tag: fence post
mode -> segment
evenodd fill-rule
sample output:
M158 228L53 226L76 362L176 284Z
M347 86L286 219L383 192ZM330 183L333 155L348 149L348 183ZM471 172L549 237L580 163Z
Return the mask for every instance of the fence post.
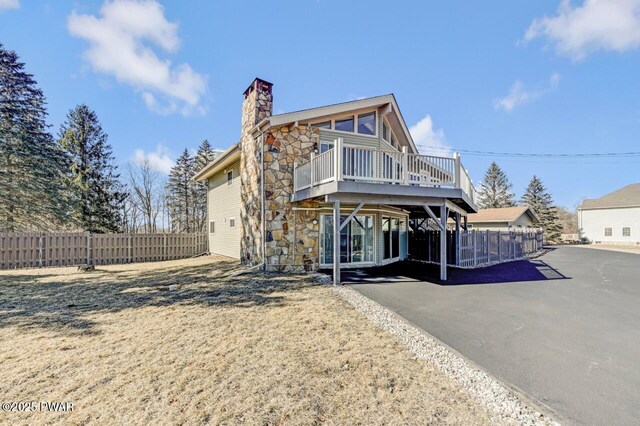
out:
M88 265L92 264L90 262L90 241L91 243L90 233L88 232L86 232L86 264Z
M39 240L39 267L42 268L43 266L43 234L41 233L38 238Z
M490 243L491 239L491 234L490 230L487 229L486 232L486 239L487 259L487 263L491 263L491 247Z
M477 266L477 233L475 229L472 230L473 240L473 251L474 255L473 259L474 263L474 266Z
M513 232L511 229L509 232L508 248L509 254L509 259L512 260L514 259L513 240Z
M498 247L499 261L501 264L502 260L502 241L501 232L502 231L498 230Z

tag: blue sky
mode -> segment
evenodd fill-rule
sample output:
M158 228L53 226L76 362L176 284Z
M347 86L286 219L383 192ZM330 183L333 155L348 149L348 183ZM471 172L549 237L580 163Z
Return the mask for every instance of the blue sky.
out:
M529 153L590 153L640 151L640 0L572 1L547 0L471 2L397 2L313 0L279 1L81 1L0 0L0 42L20 55L48 98L51 125L56 132L68 109L85 102L98 113L120 164L147 155L164 170L185 147L194 148L206 137L216 148L225 148L239 139L242 91L256 75L274 83L274 112L283 112L393 92L419 144L465 150ZM540 176L559 204L573 208L581 199L599 196L640 179L640 158L547 159L495 158L508 175L518 197L534 173ZM476 183L480 181L492 157L463 155L462 159Z

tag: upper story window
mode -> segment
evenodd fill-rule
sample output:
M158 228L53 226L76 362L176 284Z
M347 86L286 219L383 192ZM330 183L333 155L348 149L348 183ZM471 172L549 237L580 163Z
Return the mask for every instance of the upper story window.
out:
M227 184L230 185L232 184L233 176L233 172L232 170L227 172Z
M370 111L353 116L337 118L315 123L311 123L310 126L314 128L325 129L329 129L346 132L355 133L371 136L376 136L378 131L377 128L377 115L376 111ZM386 130L389 135L391 133L389 128L387 125Z
M369 112L371 113L362 114L358 115L358 133L368 135L376 135L376 112Z
M350 132L354 132L354 117L350 117L348 118L337 120L335 120L335 130Z
M324 121L326 122L317 123L310 125L315 128L331 129L331 121Z
M382 130L382 136L383 140L388 141L389 141L389 129L387 125L383 121Z

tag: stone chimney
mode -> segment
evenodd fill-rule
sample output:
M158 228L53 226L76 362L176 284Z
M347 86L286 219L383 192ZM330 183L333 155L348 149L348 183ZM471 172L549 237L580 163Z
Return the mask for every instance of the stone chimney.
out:
M242 130L243 136L247 133L257 124L264 119L272 115L272 109L273 101L272 88L273 84L258 78L257 77L243 93L242 120Z
M241 162L240 166L241 174L241 261L246 264L255 265L262 262L262 227L261 223L262 203L261 185L262 181L262 167L263 146L261 138L254 138L251 132L256 125L264 119L272 115L273 96L272 91L272 84L257 77L243 93L241 141Z

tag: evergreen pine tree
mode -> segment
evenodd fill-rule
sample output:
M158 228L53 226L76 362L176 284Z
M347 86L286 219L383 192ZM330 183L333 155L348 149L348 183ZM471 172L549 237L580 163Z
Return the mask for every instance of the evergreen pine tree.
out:
M510 190L512 186L505 174L496 162L492 162L485 174L483 181L480 183L478 193L480 208L496 208L511 207L516 205L514 195Z
M521 201L521 205L525 205L533 209L540 219L540 227L544 230L547 241L556 242L559 240L562 227L558 217L557 207L554 205L552 197L547 191L542 182L535 174L526 189Z
M7 50L0 43L0 230L11 232L30 230L44 230L57 229L67 221L67 215L63 183L64 155L58 148L49 131L46 122L47 115L45 98L32 75L25 72L25 67L15 52Z
M194 229L193 210L194 202L193 203L194 195L192 178L194 174L194 159L190 156L189 152L186 148L183 153L179 156L170 172L167 187L168 194L167 199L168 208L171 219L171 226L173 231L178 232L192 232Z
M207 205L207 186L206 182L193 182L194 198L194 230L197 232L204 232L206 229ZM194 174L201 170L215 158L215 153L212 149L210 143L205 139L200 145L194 160Z
M108 136L102 129L98 118L95 112L85 105L80 105L69 111L65 122L60 129L59 144L68 155L70 168L67 178L67 183L71 199L71 209L74 220L83 230L97 233L116 232L120 226L120 205L124 199L124 194L122 193L111 147L107 142Z

